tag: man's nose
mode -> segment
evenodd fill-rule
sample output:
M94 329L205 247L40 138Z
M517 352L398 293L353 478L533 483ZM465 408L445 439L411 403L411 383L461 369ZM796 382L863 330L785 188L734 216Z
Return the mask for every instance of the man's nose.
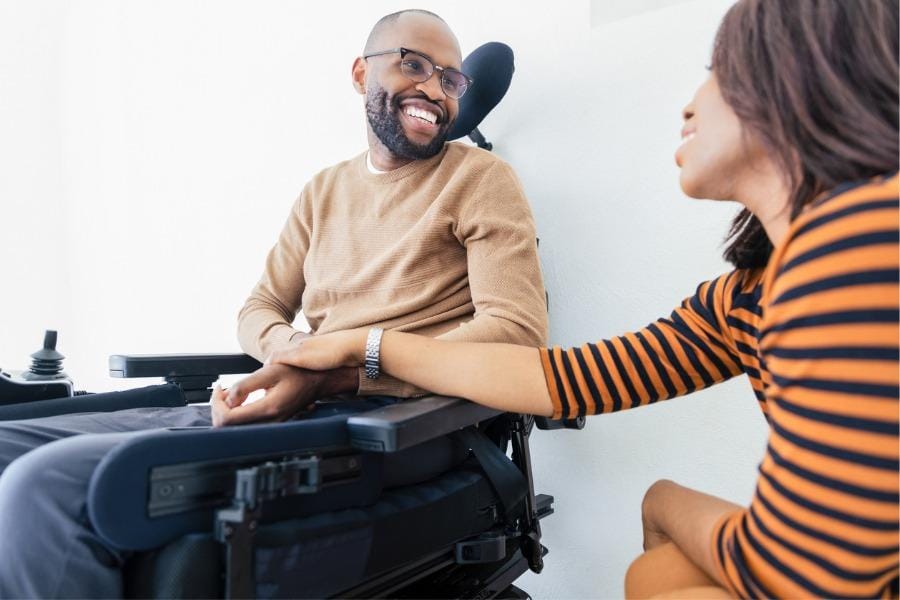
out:
M416 85L416 89L423 92L431 101L446 100L446 95L442 88L441 81L441 75L439 71L435 70L427 80Z

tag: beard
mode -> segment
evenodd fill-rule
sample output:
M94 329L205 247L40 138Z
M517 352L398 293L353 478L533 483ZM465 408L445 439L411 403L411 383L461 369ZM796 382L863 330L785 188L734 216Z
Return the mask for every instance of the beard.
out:
M417 160L429 158L439 153L445 144L451 123L446 121L441 123L433 139L425 144L419 144L410 140L405 133L401 120L400 98L396 96L389 96L386 90L380 87L371 87L367 93L365 106L368 122L374 134L389 151L399 158Z

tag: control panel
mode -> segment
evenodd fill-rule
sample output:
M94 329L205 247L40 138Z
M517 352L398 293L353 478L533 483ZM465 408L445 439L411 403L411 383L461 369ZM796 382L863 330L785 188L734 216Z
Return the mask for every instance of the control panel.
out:
M29 369L22 371L8 371L0 368L0 405L13 404L33 401L67 397L75 395L73 382L64 371L62 364L65 357L56 350L57 332L49 330L45 332L43 347L31 355L32 363Z

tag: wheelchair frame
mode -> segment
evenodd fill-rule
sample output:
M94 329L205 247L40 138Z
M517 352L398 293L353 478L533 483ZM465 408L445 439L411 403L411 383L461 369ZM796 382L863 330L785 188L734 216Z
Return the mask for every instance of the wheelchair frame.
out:
M540 573L547 550L541 543L540 519L553 513L553 496L534 494L529 437L535 423L541 429L582 428L584 419L561 423L519 414L505 414L461 399L432 395L349 416L347 423L351 448L356 451L394 453L446 435L456 435L474 454L499 498L505 515L498 515L496 527L471 539L467 539L341 592L339 597L442 597L455 598L528 597L511 584L527 569ZM150 489L146 509L149 515L196 508L199 501L211 505L229 504L216 510L215 537L225 552L225 598L248 598L254 596L253 549L261 515L267 503L286 497L318 492L321 488L359 475L358 454L298 451L222 463L211 462L157 467L150 470ZM261 365L247 355L222 355L117 355L110 357L110 374L114 377L160 377L182 388L186 401L209 398L209 387L221 375L249 372ZM497 417L507 422L512 452L511 462L496 445L480 443L474 426ZM521 493L511 492L510 469L521 479ZM217 482L214 487L189 485L203 478ZM209 477L216 468L225 470L217 477ZM180 499L172 490L188 490ZM231 489L222 486L224 481L234 481Z

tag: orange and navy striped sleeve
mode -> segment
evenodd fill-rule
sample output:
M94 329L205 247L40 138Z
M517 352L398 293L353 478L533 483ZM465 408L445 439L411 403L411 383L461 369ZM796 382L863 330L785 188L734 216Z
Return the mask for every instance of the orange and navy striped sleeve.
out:
M744 597L893 597L898 591L898 467L898 403L900 386L898 341L900 222L897 176L837 191L797 218L773 258L764 282L759 353L770 378L766 391L770 434L751 507L724 518L713 531L712 545L721 578L734 594Z
M570 419L577 416L612 412L644 405L696 391L746 372L760 402L763 396L755 339L759 318L758 302L761 291L761 272L736 270L700 285L693 296L688 298L666 318L659 319L639 331L565 350L558 347L541 349L540 353L548 388L554 407L554 418Z

